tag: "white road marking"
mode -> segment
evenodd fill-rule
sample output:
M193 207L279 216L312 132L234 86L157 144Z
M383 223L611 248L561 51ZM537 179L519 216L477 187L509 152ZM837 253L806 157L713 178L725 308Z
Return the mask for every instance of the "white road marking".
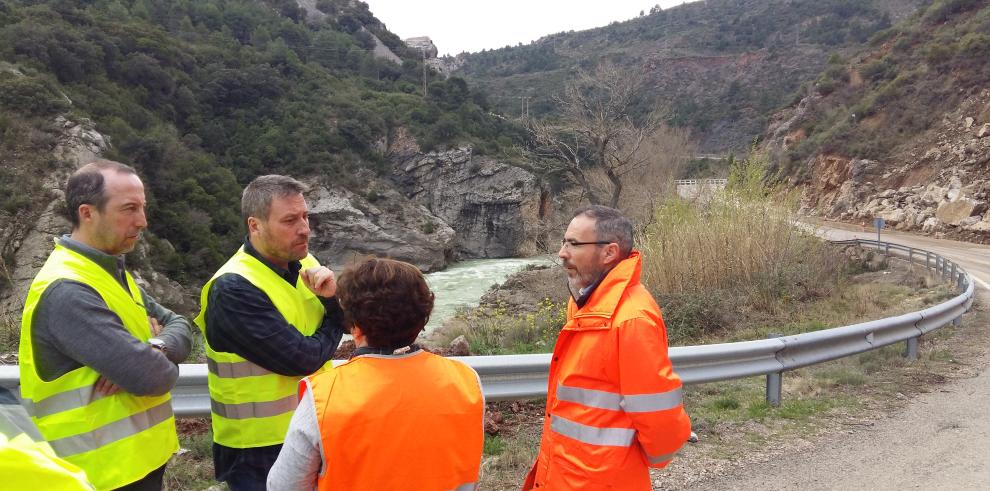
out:
M990 284L976 276L971 273L970 274L970 275L975 282L980 285L984 288L990 290Z

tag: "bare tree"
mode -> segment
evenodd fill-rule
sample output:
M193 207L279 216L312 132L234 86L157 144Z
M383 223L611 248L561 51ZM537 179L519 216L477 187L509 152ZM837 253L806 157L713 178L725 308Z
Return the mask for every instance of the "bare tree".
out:
M535 165L548 174L565 174L573 178L591 203L619 207L624 191L631 186L652 185L659 189L663 182L644 183L643 179L658 178L659 167L671 166L671 156L682 163L689 157L687 133L671 130L662 124L655 109L639 115L637 109L643 107L647 89L645 74L623 69L605 61L592 72L580 72L575 79L566 85L562 94L554 98L560 109L560 116L551 120L530 122L531 145L527 152Z
M696 153L697 147L696 142L691 139L689 130L661 125L644 139L635 158L643 161L643 165L635 166L622 175L623 188L617 207L641 229L645 229L652 223L655 210L661 200L672 194L675 190L674 180L682 175L689 160ZM607 190L610 183L603 172L595 172L588 177L594 189Z

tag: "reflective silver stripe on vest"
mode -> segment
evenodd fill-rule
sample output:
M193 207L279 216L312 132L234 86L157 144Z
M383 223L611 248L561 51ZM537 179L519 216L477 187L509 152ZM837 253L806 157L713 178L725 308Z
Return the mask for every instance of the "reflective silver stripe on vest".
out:
M559 383L557 391L557 399L577 403L589 407L634 413L659 411L671 409L680 405L682 401L681 389L679 388L669 391L649 394L625 395L611 392L567 386Z
M584 443L595 445L627 447L631 445L635 436L635 430L627 428L601 428L582 424L554 415L551 419L551 429L558 434L569 437Z
M293 411L298 404L298 396L293 395L273 401L261 402L251 402L236 404L225 404L211 399L211 404L212 412L223 417L230 419L242 419L270 417Z
M218 377L223 378L238 378L267 375L274 373L249 361L235 362L218 362L208 358L207 363L209 371Z
M170 400L166 400L160 404L145 411L102 426L86 433L81 434L50 441L51 446L59 456L66 457L93 450L117 441L137 434L169 419L173 414Z
M618 411L622 411L622 395L610 392L566 386L559 383L556 396L558 400L573 402L586 406L591 407Z
M681 387L670 391L650 394L629 395L623 396L623 401L624 411L633 413L650 412L673 409L681 405L682 401L682 394Z
M472 491L476 488L476 483L474 482L469 482L471 483L466 483L458 486L451 491Z
M22 434L27 434L29 438L35 441L43 441L43 439L34 424L33 424L23 408L19 405L5 404L0 403L0 434L5 435L10 441Z
M58 393L40 401L35 402L27 398L22 398L22 404L30 415L37 418L41 418L62 412L87 406L89 404L108 396L95 390L95 385L90 385L76 389Z
M647 459L650 464L658 464L672 459L676 456L676 452L668 454L654 457L651 456L647 456Z

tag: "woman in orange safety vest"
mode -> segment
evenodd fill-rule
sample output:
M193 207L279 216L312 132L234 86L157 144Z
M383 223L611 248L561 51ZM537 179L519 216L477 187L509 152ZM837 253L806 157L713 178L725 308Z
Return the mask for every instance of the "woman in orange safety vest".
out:
M467 364L423 351L413 343L426 324L433 307L433 295L419 270L410 264L388 259L368 258L342 273L337 293L357 348L351 359L336 368L304 379L300 384L300 404L292 418L282 450L268 477L268 490L370 490L393 489L433 491L474 489L480 466L483 443L484 400L477 374Z

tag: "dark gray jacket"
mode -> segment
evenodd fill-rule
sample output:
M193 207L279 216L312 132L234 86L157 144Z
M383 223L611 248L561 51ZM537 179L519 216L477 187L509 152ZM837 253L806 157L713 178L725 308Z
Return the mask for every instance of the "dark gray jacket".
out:
M140 341L128 332L118 315L111 311L100 295L90 286L71 280L58 280L49 285L40 298L32 319L31 338L37 370L43 380L49 381L82 366L90 367L130 394L143 396L164 394L174 386L178 376L177 364L185 360L191 350L192 334L190 324L186 319L160 305L142 289L141 293L148 315L157 319L163 330L157 337L164 340L167 355ZM66 235L58 239L59 244L92 260L106 270L126 288L124 256L111 256L77 241Z

